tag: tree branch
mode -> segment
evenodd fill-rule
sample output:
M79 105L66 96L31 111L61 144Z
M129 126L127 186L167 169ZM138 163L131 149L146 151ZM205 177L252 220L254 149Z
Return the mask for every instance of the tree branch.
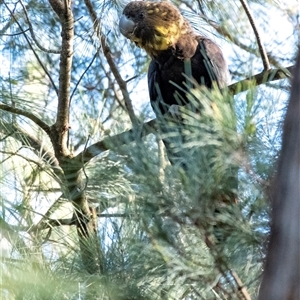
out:
M28 15L27 10L24 4L23 5L23 1L20 1L21 5L23 8L25 14L26 20L28 24L30 33L33 40L36 44L39 49L45 52L50 53L58 54L62 51L60 50L55 50L47 49L41 45L39 41L36 37L31 23Z
M4 2L4 4L6 8L10 13L12 17L22 32L29 46L37 60L40 65L44 71L45 73L48 77L56 93L58 92L58 90L50 74L44 65L34 49L31 44L26 34L26 30L24 31L22 27L18 21L14 14L10 9L8 5Z
M36 225L31 227L28 231L29 232L34 232L43 230L55 227L64 226L71 226L76 224L76 220L73 218L70 218L66 219L51 219L45 220L44 218L44 221L39 223Z
M14 152L8 151L4 151L0 150L0 153L4 154L9 155L9 157L1 161L0 163L2 163L9 158L13 156L17 156L21 158L22 158L28 162L30 162L37 165L38 167L42 169L43 168L43 164L39 162L29 158L25 156L18 153L22 148L24 148L25 147L20 147L19 149Z
M105 56L108 64L109 64L111 72L112 72L119 86L123 96L126 108L127 108L128 114L131 121L134 129L136 129L139 127L139 123L137 118L135 115L131 100L128 91L127 86L127 82L123 80L117 66L116 65L113 60L109 46L107 45L105 36L101 35L100 32L99 27L100 25L95 11L90 0L85 0L85 3L87 7L94 24L94 29L101 43L102 48L104 56Z
M121 146L132 142L137 141L136 130L132 129L131 130L125 131L121 133L106 138L86 148L86 150L78 154L74 159L77 160L82 161L86 163L96 156L103 152L111 149L115 147ZM156 119L149 121L140 126L139 132L141 138L151 133L154 133L156 129Z
M60 56L59 79L58 102L56 124L52 127L53 131L51 137L57 158L69 155L69 150L67 145L69 125L70 94L71 72L73 53L74 27L74 22L73 15L68 3L57 0L49 0L50 3L53 9L58 15L60 19L62 28L61 34L62 38L62 48Z
M232 276L233 277L238 289L238 290L242 295L245 300L251 300L251 298L246 288L241 280L237 274L234 270L230 270L230 272Z
M37 125L50 136L51 130L50 126L48 125L39 118L33 114L29 112L4 104L0 104L0 109L6 111L10 112L14 114L21 115L26 117L32 121Z
M264 47L263 43L262 43L260 35L251 12L246 0L240 0L241 3L243 7L250 22L252 28L254 32L258 45L262 60L264 68L264 71L266 71L270 69L270 66L268 56Z
M216 22L206 16L204 10L203 10L201 1L196 1L198 2L198 6L201 13L200 13L193 8L193 4L192 6L189 1L183 1L184 4L196 15L197 15L213 28L216 31L222 36L227 39L228 39L241 49L246 51L257 56L261 54L260 53L258 54L256 50L250 46L248 46L244 44L224 26L221 26ZM276 58L269 53L268 54L268 59L271 64L276 68L281 68L282 66L277 62Z
M284 69L269 69L250 77L228 86L229 91L234 95L247 90L254 85L257 86L270 82L286 78L290 78L291 77L291 73L294 67L295 66L290 66Z
M257 56L257 51L253 48L244 44L235 36L223 26L219 26L217 23L212 20L208 19L205 15L201 15L199 16L203 19L219 33L219 34L228 39L241 49L246 51ZM280 64L277 62L276 58L269 54L268 52L268 57L269 61L273 66L277 68L281 68Z
M6 137L11 136L12 136L22 143L22 145L28 146L38 153L39 156L43 157L43 159L48 162L47 163L53 167L53 170L58 177L61 177L62 171L59 166L59 163L55 156L53 152L46 148L45 143L43 143L35 137L32 136L19 127L14 124L11 124L7 125L7 123L4 129L8 133Z

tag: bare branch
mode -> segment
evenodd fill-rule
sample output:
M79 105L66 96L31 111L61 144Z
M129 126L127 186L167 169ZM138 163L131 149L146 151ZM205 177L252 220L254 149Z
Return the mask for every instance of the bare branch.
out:
M244 44L224 26L221 26L216 22L208 18L203 11L201 3L198 0L198 6L201 12L200 14L194 10L192 5L187 1L182 2L192 11L211 26L214 29L223 37L228 39L232 42L237 46L246 51L257 56L258 55L257 51L253 48ZM268 59L271 64L275 67L277 68L281 68L282 67L277 61L275 57L273 57L269 52L268 55Z
M58 93L58 90L50 74L39 57L34 49L31 44L26 34L26 30L25 32L22 27L18 21L14 14L10 9L8 5L4 2L4 4L6 7L6 8L10 13L12 17L22 32L29 46L37 60L40 65L44 71L45 73L48 77L56 93Z
M236 94L247 90L251 87L256 86L270 82L286 78L290 78L290 75L294 67L295 66L290 66L284 69L269 69L250 77L236 83L232 84L228 87L229 91L235 95Z
M71 101L76 91L79 84L84 76L92 65L96 58L99 53L100 48L98 48L92 59L89 64L81 75L77 82L76 83L76 84L73 90L71 95L70 100Z
M246 288L241 280L237 274L234 270L231 270L230 272L236 283L237 287L239 291L242 295L245 300L251 300L251 298Z
M55 50L47 49L41 45L37 38L36 37L31 23L28 15L27 10L24 4L23 5L23 1L20 1L21 4L23 8L25 14L26 20L28 24L30 33L32 38L36 44L38 48L43 51L49 53L59 54L62 51L60 50Z
M5 34L6 31L13 25L16 20L17 19L21 18L22 15L19 13L15 13L1 29L0 32L0 36L4 35L5 36L13 36L18 34ZM26 30L22 30L21 33L22 34L27 31L29 30L27 28ZM1 3L2 5L2 2Z
M101 43L103 51L111 70L117 82L120 87L128 113L134 129L138 128L139 124L137 117L135 115L131 100L128 91L127 86L127 82L123 80L120 74L118 69L113 60L111 54L110 49L106 43L105 37L102 35L100 39L101 39Z
M258 55L256 50L253 48L244 44L234 35L223 26L219 26L217 23L212 20L208 19L205 15L201 15L199 16L203 19L211 26L221 35L225 38L229 39L232 42L237 46L246 51L252 54L257 55ZM268 57L269 61L273 66L277 68L281 68L280 64L277 61L273 56L268 53Z
M73 54L74 26L74 21L72 11L67 3L62 3L61 1L53 0L49 0L52 7L59 17L61 22L62 29L61 33L62 39L62 48L60 56L59 81L58 99L57 116L55 124L53 127L53 132L51 136L56 154L65 156L69 155L69 150L67 145L69 125L70 94L71 71Z
M16 132L17 130L21 136L27 140L29 145L37 152L41 153L40 155L52 166L54 171L56 175L61 176L62 172L59 166L59 163L53 152L46 148L44 144L36 138L30 135L19 128L16 128Z
M9 106L10 105L2 104L0 102L0 109L6 111L10 112L14 114L21 115L26 117L32 121L37 125L50 136L51 130L49 125L48 125L39 118L32 113L25 111L24 110Z
M250 22L252 28L254 32L258 45L262 60L264 68L264 71L266 71L270 69L270 66L268 56L264 47L263 43L262 43L260 35L251 12L246 0L240 0L241 3L243 7Z
M20 32L12 34L0 34L2 36L15 36L23 34L30 30L31 29L28 29L24 30Z
M96 12L95 11L90 0L85 0L85 3L89 11L91 17L94 23L94 29L101 43L102 48L104 55L117 82L119 86L122 93L127 110L134 129L137 129L139 125L138 119L135 115L131 100L128 91L127 86L127 82L123 80L117 66L116 65L112 57L110 49L106 42L106 38L102 35L100 34L99 27L99 23Z
M103 152L111 149L115 147L121 146L132 142L137 141L136 130L132 129L113 136L105 138L102 140L90 146L84 151L78 154L74 159L85 162L86 163L96 156ZM140 137L143 137L151 133L155 132L156 128L156 119L149 121L140 126Z
M44 160L45 160L52 166L54 171L55 171L56 175L60 176L61 172L59 167L59 163L55 156L53 152L46 147L44 143L43 143L35 137L31 136L28 132L26 132L21 128L14 124L10 124L10 126L5 125L5 129L8 133L5 138L1 139L1 141L8 137L8 136L12 136L22 143L23 145L31 147L32 149L38 153L38 155L42 156Z
M63 2L62 2L58 0L49 0L49 2L52 8L56 13L61 20L63 18L64 6Z

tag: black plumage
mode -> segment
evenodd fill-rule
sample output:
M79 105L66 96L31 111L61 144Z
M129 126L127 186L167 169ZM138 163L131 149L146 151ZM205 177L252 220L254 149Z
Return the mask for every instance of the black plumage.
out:
M227 85L230 77L227 65L221 50L214 42L207 38L196 34L189 23L175 6L168 2L160 2L134 1L129 3L125 8L119 24L121 33L146 51L152 59L148 72L148 85L151 105L155 113L158 118L167 113L172 105L184 105L188 103L188 99L186 93L189 87L191 87L193 80L198 84L211 88L214 82L221 88ZM176 163L182 164L182 156L176 148L181 147L172 139L163 138L166 146L169 159L173 164ZM182 144L184 141L179 137L178 141ZM165 126L162 130L165 134L167 130Z

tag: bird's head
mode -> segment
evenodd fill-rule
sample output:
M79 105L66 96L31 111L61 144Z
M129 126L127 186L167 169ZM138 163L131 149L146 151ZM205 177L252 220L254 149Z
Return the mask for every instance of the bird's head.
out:
M148 54L153 57L154 56L161 51L166 50L171 47L174 47L180 37L192 31L191 27L175 6L168 2L132 1L125 7L119 23L121 33L127 38L134 42L139 47L145 49Z

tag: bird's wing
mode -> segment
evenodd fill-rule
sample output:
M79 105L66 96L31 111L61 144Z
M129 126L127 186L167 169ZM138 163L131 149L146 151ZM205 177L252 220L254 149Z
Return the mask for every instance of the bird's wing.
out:
M164 105L163 98L160 87L162 82L161 78L161 74L158 70L159 66L153 59L150 63L148 71L148 88L151 105L157 117L163 113L166 113L168 110L168 106Z
M204 48L204 56L206 56L212 68L214 77L212 77L218 84L220 88L222 88L226 86L230 83L230 75L226 61L223 55L221 50L215 43L208 39L202 39L201 37ZM208 65L207 68L209 68Z

